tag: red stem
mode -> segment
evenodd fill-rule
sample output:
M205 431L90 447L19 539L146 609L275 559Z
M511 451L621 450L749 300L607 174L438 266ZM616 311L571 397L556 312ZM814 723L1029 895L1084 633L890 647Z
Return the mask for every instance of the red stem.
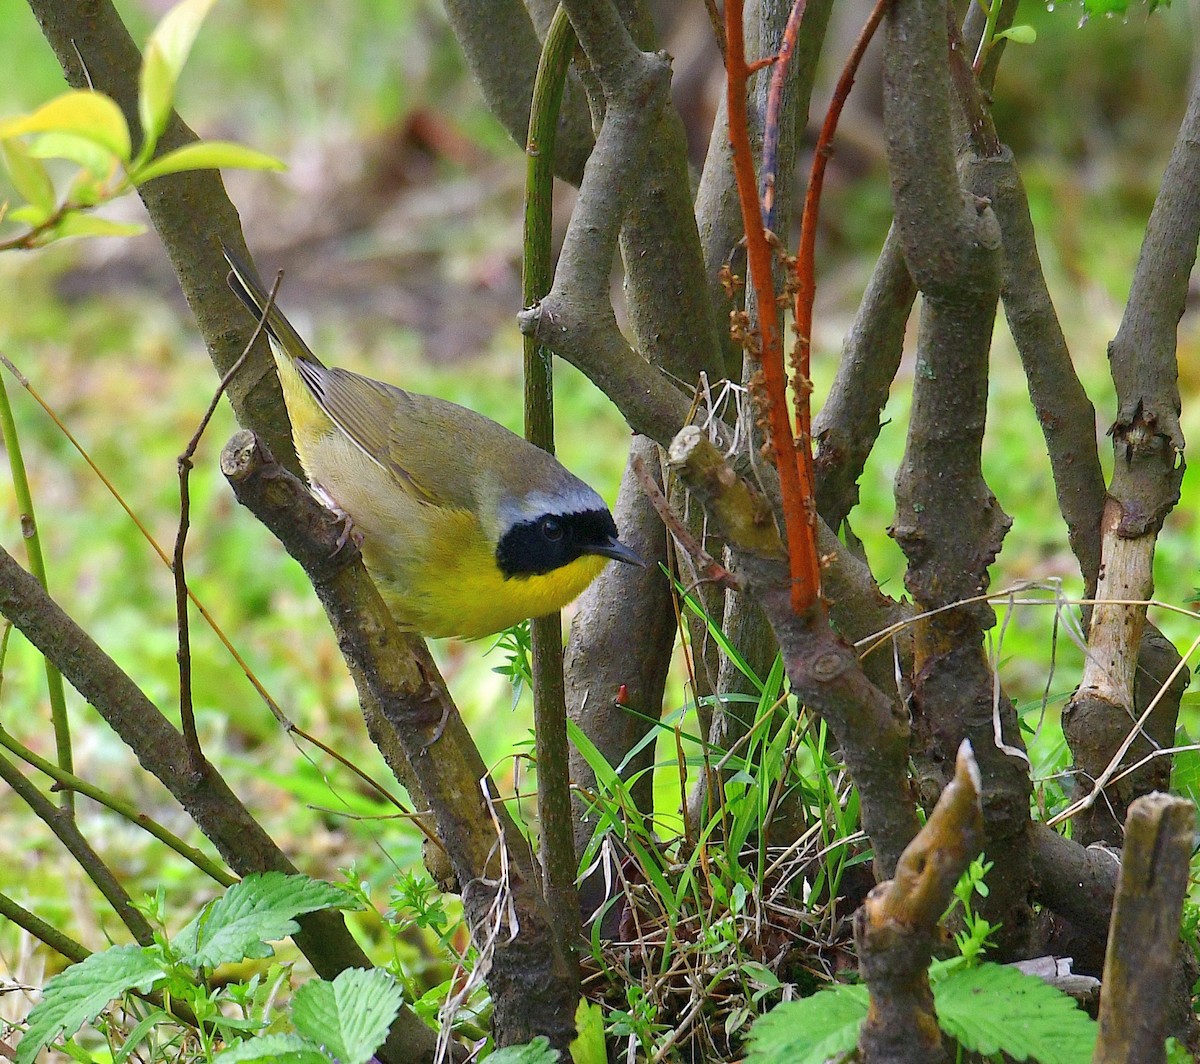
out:
M815 537L812 482L803 487L790 423L786 395L787 380L779 320L779 311L772 280L773 255L760 209L746 114L747 67L743 31L743 0L725 0L727 55L726 59L728 125L736 181L746 237L749 279L754 288L759 314L760 361L766 396L765 411L774 461L780 477L791 578L791 605L797 615L817 604L819 592L819 570Z
M820 201L827 164L832 152L832 143L841 114L864 53L887 10L891 0L878 0L858 37L841 73L826 114L816 146L802 215L799 247L795 262L796 290L794 318L798 338L793 356L795 378L794 399L798 431L797 454L800 481L811 497L814 484L811 431L811 341L815 287L815 250Z

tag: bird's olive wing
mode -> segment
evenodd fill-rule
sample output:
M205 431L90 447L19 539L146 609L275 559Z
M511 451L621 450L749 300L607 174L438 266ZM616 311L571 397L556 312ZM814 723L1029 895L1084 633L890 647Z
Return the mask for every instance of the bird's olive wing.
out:
M413 471L399 461L392 445L394 419L403 416L403 407L411 404L413 397L399 388L344 370L313 366L309 363L297 362L298 369L319 404L335 425L373 461L391 474L402 488L424 501L437 502L435 496Z

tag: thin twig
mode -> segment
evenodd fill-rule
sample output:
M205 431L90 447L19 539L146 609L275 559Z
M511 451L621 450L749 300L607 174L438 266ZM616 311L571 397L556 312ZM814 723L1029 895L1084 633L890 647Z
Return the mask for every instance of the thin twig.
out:
M798 33L808 0L794 0L775 61L770 81L764 125L763 158L760 180L761 196L765 228L770 231L774 230L775 198L777 166L777 158L784 90Z
M180 489L180 517L171 566L174 578L178 639L179 693L181 720L191 771L200 771L205 759L196 729L192 697L190 635L187 611L188 593L184 562L185 545L190 524L190 502L189 483L192 459L222 396L233 378L245 363L264 328L283 276L280 271L269 293L262 314L242 352L220 381L196 430L183 453L177 460Z
M709 580L726 590L740 591L741 587L735 576L713 558L673 511L645 464L638 455L632 459L632 467L647 498L671 533L690 555L698 570Z
M171 559L144 523L132 509L111 481L58 415L54 409L25 376L1 351L0 362L39 405L116 501L164 565L171 567ZM207 608L189 587L187 594L192 603L275 717L281 723L290 728L290 724L279 705L261 683Z
M801 480L814 484L811 431L811 344L815 291L815 254L820 202L825 174L839 120L864 54L892 0L877 0L846 61L827 110L816 145L801 220L800 240L794 267L795 284L794 323L797 339L793 355L794 400L798 440L797 458L801 464Z

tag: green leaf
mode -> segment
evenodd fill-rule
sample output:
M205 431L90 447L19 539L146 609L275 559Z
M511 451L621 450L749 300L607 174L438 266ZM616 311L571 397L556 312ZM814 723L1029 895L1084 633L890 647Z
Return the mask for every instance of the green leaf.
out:
M330 1057L306 1039L294 1034L272 1034L240 1042L218 1053L213 1064L250 1064L255 1061L264 1064L330 1064Z
M757 1021L750 1032L746 1064L822 1064L831 1058L837 1058L852 1051L857 1044L859 1031L868 1011L868 995L865 987L840 985L800 1000L781 1003Z
M0 121L0 140L31 133L49 132L70 133L99 145L121 160L128 161L130 157L130 136L124 116L116 103L104 95L88 90L77 90L56 97L30 114Z
M63 217L54 228L54 239L62 239L80 237L127 237L139 235L145 231L145 226L140 224L119 222L80 212L71 212Z
M40 159L65 159L75 163L98 180L103 180L112 174L118 160L110 150L90 139L75 133L45 132L31 139L29 143L29 154Z
M143 153L150 152L166 127L172 111L176 84L202 22L211 8L213 0L183 0L164 16L150 36L144 50L139 89L139 114L144 138Z
M1097 1025L1076 1004L1072 998L1034 976L1026 975L1013 967L988 963L951 972L934 987L935 1006L941 1028L964 1046L985 1056L1002 1052L1018 1060L1052 1061L1056 1064L1089 1064L1094 1050Z
M27 1028L14 1056L15 1064L34 1064L40 1052L57 1038L74 1035L84 1024L92 1021L111 1002L130 990L149 991L157 980L165 976L159 961L141 946L128 945L112 948L92 955L62 972L47 983L40 1002L29 1012Z
M498 1050L487 1057L488 1064L559 1064L560 1054L550 1046L548 1038L544 1036L538 1036L530 1042L522 1045L508 1046Z
M131 179L139 185L160 176L190 170L228 168L267 170L286 170L285 163L269 155L235 143L219 141L207 141L186 145L157 158L131 172Z
M1025 24L1013 26L995 35L996 39L1005 38L1015 43L1031 45L1036 42L1037 34L1033 26Z
M298 1031L322 1046L342 1064L365 1064L384 1040L401 1004L402 989L387 971L376 969L344 969L332 982L316 979L307 982L296 991L292 1004L293 1022Z
M287 875L280 871L250 875L228 889L224 895L207 905L197 918L181 931L174 944L182 952L182 962L198 968L210 968L248 958L262 958L272 955L273 949L266 943L286 938L298 929L294 916L321 909L355 907L354 899L344 889L301 875Z
M37 159L33 157L25 145L19 140L9 139L0 142L5 165L14 188L30 205L43 212L44 217L51 215L56 207L55 189L45 166Z
M573 1064L607 1064L608 1057L605 1043L603 1013L599 1004L589 1003L586 999L581 998L575 1014L576 1028L576 1038L570 1043L569 1050Z

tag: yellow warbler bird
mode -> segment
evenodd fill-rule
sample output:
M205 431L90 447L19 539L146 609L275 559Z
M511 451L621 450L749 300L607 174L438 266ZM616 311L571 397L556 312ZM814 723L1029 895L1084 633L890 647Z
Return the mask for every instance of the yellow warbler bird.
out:
M329 506L347 515L360 539L364 561L397 623L428 636L475 638L496 632L525 619L554 612L579 595L611 559L644 565L636 553L620 541L612 515L600 496L548 454L495 422L465 407L322 364L273 304L252 271L225 248L230 286L255 317L265 321L291 423L295 448L314 492Z

